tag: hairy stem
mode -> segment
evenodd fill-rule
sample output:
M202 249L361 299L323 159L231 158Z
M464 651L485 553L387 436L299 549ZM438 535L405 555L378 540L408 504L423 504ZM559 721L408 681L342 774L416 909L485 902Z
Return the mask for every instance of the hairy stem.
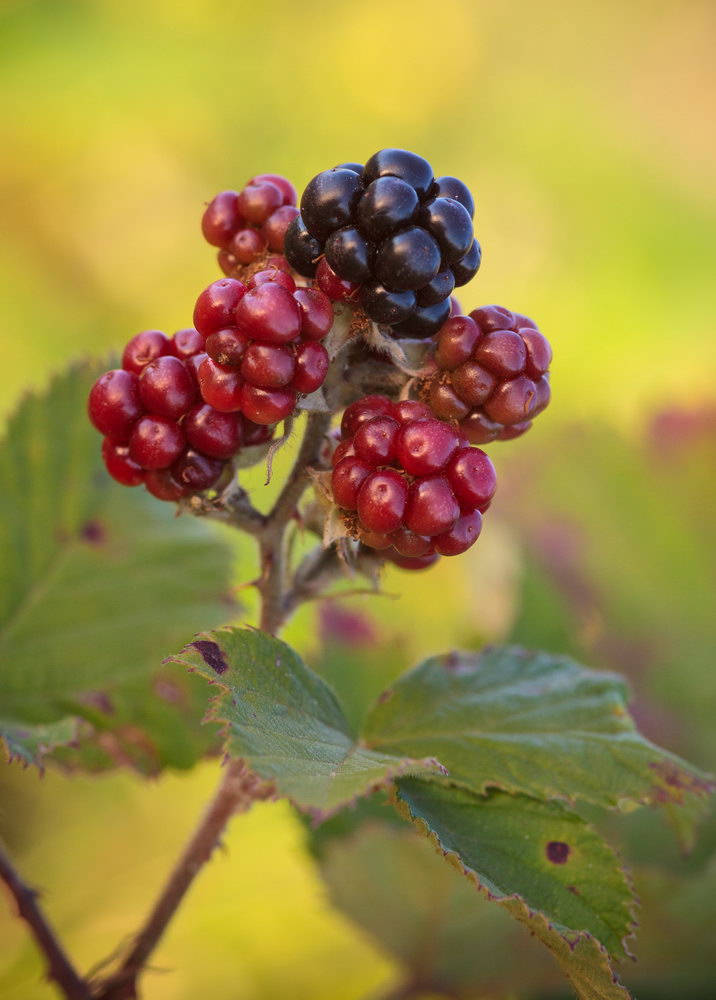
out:
M272 793L271 786L261 781L249 772L241 760L233 759L227 766L218 789L170 875L128 954L117 972L102 984L94 995L100 1000L130 1000L137 996L137 980L196 876L213 852L228 822L234 813L248 810L255 800L269 797Z
M35 941L46 962L48 978L54 982L67 1000L91 1000L91 993L88 985L78 974L62 947L39 904L37 891L26 884L15 869L10 859L0 847L0 877L7 887L17 906L18 915L26 922Z

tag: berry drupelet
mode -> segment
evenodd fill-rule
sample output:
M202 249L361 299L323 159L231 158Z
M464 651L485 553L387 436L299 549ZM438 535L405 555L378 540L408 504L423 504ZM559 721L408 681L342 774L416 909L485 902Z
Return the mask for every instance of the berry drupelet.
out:
M299 214L290 224L285 234L284 253L289 263L301 276L312 277L330 298L358 304L374 322L392 327L395 335L422 338L434 335L450 315L450 297L454 288L470 281L480 267L481 251L473 232L474 201L468 188L455 177L434 177L431 165L417 154L399 149L383 149L364 164L343 164L314 176L302 194Z
M442 420L453 421L473 444L483 444L495 440L511 440L526 432L534 420L547 406L550 400L549 368L552 356L550 345L532 320L502 307L492 305L476 309L467 316L452 316L441 328L436 338L434 361L437 370L423 382L422 395L434 414Z
M228 463L243 447L266 443L273 436L273 427L258 425L241 414L221 412L203 401L200 395L198 372L206 358L205 337L197 328L179 330L172 338L157 330L145 331L130 339L123 353L123 367L103 374L92 386L88 402L89 419L103 435L102 458L111 478L126 486L143 485L156 498L171 501L210 488L219 481Z
M458 555L470 548L480 535L483 514L490 505L496 488L495 470L487 454L471 446L465 435L449 424L434 418L426 404L415 401L391 402L386 396L367 396L348 407L343 414L340 441L333 454L331 483L334 502L341 509L348 531L364 545L385 552L385 556L410 569L410 560L424 560L412 568L422 568L430 557Z
M207 242L219 249L218 260L222 271L228 276L243 276L248 268L258 260L273 254L268 260L277 265L281 265L286 229L298 215L296 190L286 178L272 174L261 174L251 179L240 192L229 190L221 192L208 204L202 219L202 232Z

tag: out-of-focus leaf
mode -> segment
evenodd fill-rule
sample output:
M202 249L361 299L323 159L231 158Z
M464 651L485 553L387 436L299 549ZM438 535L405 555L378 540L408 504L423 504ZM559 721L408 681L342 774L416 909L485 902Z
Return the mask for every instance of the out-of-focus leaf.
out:
M245 758L252 770L264 779L275 781L278 790L300 807L323 817L384 785L399 775L440 771L440 765L432 758L419 759L373 751L357 741L336 698L326 682L308 669L295 651L284 642L254 629L229 628L200 635L171 660L196 671L222 690L212 705L209 718L224 725L226 736L225 749L232 755Z
M540 802L523 796L497 792L481 797L446 784L412 778L398 780L398 803L404 812L458 870L470 878L488 899L498 903L550 949L582 1000L625 1000L630 994L618 983L607 956L626 957L625 941L633 927L633 897L626 878L613 852L578 815L555 802Z
M364 727L364 740L376 751L414 756L435 755L447 769L451 780L480 793L491 787L546 798L559 797L571 802L582 800L606 807L627 808L643 803L666 805L697 799L711 788L709 779L683 761L647 741L637 731L627 709L627 692L624 680L612 674L590 670L568 658L529 652L518 647L497 647L478 654L454 653L429 659L401 678L378 700Z
M500 908L491 906L413 830L393 827L372 821L350 836L326 842L320 865L333 902L374 938L376 944L396 957L404 968L404 979L426 992L500 998L549 978L549 960ZM514 961L518 951L521 961Z
M206 704L206 692L196 680L170 678L160 659L201 625L227 617L230 556L210 529L188 517L177 521L173 508L137 491L111 483L100 462L100 439L86 418L86 397L98 370L79 365L55 380L45 394L26 398L8 425L0 453L0 729L10 755L37 762L51 749L67 763L94 769L125 762L151 773L166 765L187 767L216 742L216 731L200 725Z

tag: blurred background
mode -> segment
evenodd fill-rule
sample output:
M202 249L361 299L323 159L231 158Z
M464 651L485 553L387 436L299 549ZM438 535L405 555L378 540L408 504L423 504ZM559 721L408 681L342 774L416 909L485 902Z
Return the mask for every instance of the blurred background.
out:
M103 356L141 329L186 327L197 293L218 275L214 257L198 232L203 204L222 188L238 188L256 172L286 173L300 190L316 172L339 161L363 159L385 145L411 148L469 184L477 200L476 230L484 251L482 270L459 298L467 309L494 302L535 317L555 348L552 406L524 439L491 449L503 478L497 500L477 548L424 574L390 573L384 588L401 598L357 598L343 604L352 617L305 611L287 635L312 662L321 636L330 647L377 640L392 652L388 672L402 671L427 653L503 638L576 654L586 663L629 674L640 724L649 736L708 769L716 765L714 641L714 463L716 444L714 303L715 6L707 0L443 1L379 0L258 4L212 0L0 0L0 106L2 110L0 285L4 333L0 409L4 418L23 394L77 355ZM221 1000L361 1000L400 976L396 958L333 906L304 846L304 828L286 805L261 805L239 820L169 932L144 983L147 1000L190 1000L201 992ZM217 764L147 782L126 774L90 779L2 767L0 829L29 878L47 889L46 904L84 970L135 927L215 782ZM641 998L703 1000L716 992L709 927L716 884L716 823L707 821L693 856L683 861L661 821L638 814L613 823L644 903L636 964L622 972ZM6 1000L43 1000L51 996L30 941L0 898L0 995ZM503 990L486 986L470 996L537 998L560 995L536 959L533 974Z

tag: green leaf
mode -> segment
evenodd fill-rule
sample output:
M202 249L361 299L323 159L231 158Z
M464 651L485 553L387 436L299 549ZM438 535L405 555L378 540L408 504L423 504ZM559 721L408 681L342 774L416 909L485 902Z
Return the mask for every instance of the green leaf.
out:
M0 730L10 755L37 762L53 748L70 743L69 750L55 753L67 763L94 768L127 762L151 773L166 765L187 767L216 741L215 731L199 726L207 702L205 688L193 678L176 682L161 665L161 658L204 624L219 622L228 615L229 555L211 529L190 518L176 519L174 507L154 500L143 491L126 489L110 481L100 460L101 439L86 418L86 397L97 371L82 365L57 378L44 395L27 397L9 423L0 451Z
M404 979L415 986L415 991L454 995L492 995L496 981L500 983L501 995L520 993L547 977L549 959L538 945L525 940L524 931L500 908L489 905L466 879L444 862L423 837L401 824L401 828L390 827L372 820L350 835L325 843L319 866L333 903L370 934L378 946L396 957L404 968Z
M690 794L702 796L713 787L708 778L675 756L653 745L639 734L627 710L627 690L623 679L610 673L588 670L569 658L531 652L515 647L490 648L481 653L453 653L429 659L398 680L377 702L364 727L364 742L375 751L414 756L435 755L447 769L451 780L479 793L492 787L542 798L562 798L570 802L582 800L606 807L627 808L646 803L667 804L684 802Z
M324 816L384 785L398 775L441 770L434 758L419 759L374 751L358 743L336 698L328 684L306 667L299 655L283 642L253 629L228 628L200 635L172 660L194 670L218 686L222 692L214 701L209 718L223 724L227 735L226 748L232 755L245 758L252 770L262 778L275 781L278 790L300 807Z
M575 813L556 802L543 802L494 790L483 798L445 783L429 782L413 778L398 780L398 806L458 870L462 871L488 898L504 907L513 917L526 925L551 951L583 1000L621 1000L629 995L616 981L606 953L621 957L629 955L623 942L633 929L633 901L628 882L610 847Z

